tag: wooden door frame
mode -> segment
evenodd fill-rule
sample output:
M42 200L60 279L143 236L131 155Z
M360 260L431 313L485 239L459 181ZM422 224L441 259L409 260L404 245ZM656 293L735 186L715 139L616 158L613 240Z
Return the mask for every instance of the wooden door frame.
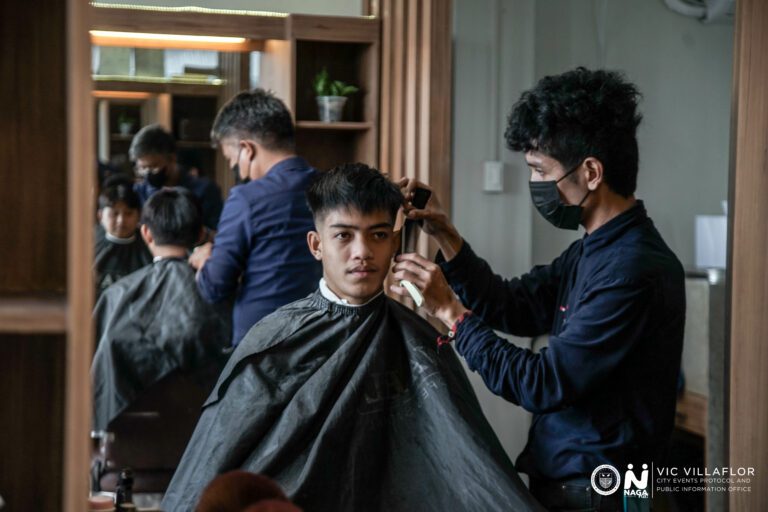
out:
M764 31L768 21L768 4L763 0L738 0L735 19L731 141L731 165L729 180L729 208L726 333L728 332L730 380L727 434L730 440L728 460L731 467L753 466L756 474L751 483L751 492L734 492L729 495L730 510L768 510L768 417L768 349L764 348L768 340L768 269L765 262L768 249L768 197L768 58L768 34Z

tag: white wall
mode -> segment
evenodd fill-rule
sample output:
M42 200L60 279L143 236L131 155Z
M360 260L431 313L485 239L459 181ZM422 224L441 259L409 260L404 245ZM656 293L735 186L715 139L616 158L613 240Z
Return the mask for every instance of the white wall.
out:
M554 229L532 209L527 186L528 174L521 156L504 149L503 132L512 104L542 76L564 72L579 65L622 70L644 95L640 108L645 117L639 128L640 164L637 197L643 199L661 234L686 267L694 264L693 216L698 213L720 214L720 201L727 197L730 100L733 25L705 25L669 11L661 0L454 0L453 220L464 237L497 273L510 278L528 270L533 264L548 263L583 233ZM515 458L524 445L530 418L521 409L489 394L477 375L472 375L482 406L511 457ZM482 193L482 161L497 159L507 161L506 188L503 194Z
M453 215L455 224L464 237L498 274L510 276L527 271L531 264L532 215L523 160L505 149L502 139L507 115L514 101L534 80L533 28L534 0L455 0L454 30L453 177ZM524 446L530 421L530 414L489 393L477 374L469 373L486 415L513 461ZM482 161L498 159L506 161L504 193L490 194L482 192Z
M620 70L637 85L644 97L639 107L644 116L638 132L640 156L637 197L644 200L648 211L667 243L686 267L694 265L694 214L722 214L720 203L727 198L731 80L733 25L729 24L706 25L694 19L684 17L667 9L662 0L539 0L536 4L535 31L536 77L560 73L579 65ZM533 257L536 262L546 262L559 254L568 242L581 235L554 229L537 217L534 222Z
M346 16L362 16L362 0L124 0L114 1L106 0L101 3L176 7L191 6L208 8L263 11L285 13L293 13Z

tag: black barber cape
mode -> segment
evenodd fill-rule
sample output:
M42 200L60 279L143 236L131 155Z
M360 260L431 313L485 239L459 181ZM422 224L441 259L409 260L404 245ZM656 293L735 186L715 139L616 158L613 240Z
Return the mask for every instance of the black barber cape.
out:
M110 240L99 224L95 232L94 259L94 266L96 290L96 298L98 299L106 288L120 279L152 262L152 256L141 237L136 233L130 241L122 242Z
M91 369L94 398L94 430L102 430L143 391L176 369L187 371L205 367L221 357L222 349L229 346L231 333L231 309L209 305L199 296L195 281L195 272L185 260L166 258L158 261L131 274L105 290L94 311L98 345Z
M238 468L272 477L304 511L524 511L540 509L523 484L485 418L462 367L451 347L436 348L437 333L424 319L382 294L366 305L355 308L331 302L318 292L281 308L255 325L236 348L207 403L164 499L162 508L168 512L193 510L205 486L219 473Z

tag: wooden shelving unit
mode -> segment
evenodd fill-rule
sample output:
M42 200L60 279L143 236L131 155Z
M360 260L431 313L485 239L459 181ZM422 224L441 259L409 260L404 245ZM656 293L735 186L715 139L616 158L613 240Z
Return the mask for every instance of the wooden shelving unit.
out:
M3 333L30 334L34 333L45 334L65 334L67 329L67 303L65 295L39 296L12 296L0 297L0 325Z
M96 126L99 158L126 173L132 172L128 151L135 132L141 127L152 123L159 123L174 135L179 153L186 153L185 157L197 162L204 175L214 180L226 173L222 162L218 160L209 138L210 127L223 99L223 86L209 84L163 83L144 81L96 80L94 96L97 121ZM130 134L118 133L118 118L121 112L127 112L136 121ZM137 93L143 94L140 98L135 97Z
M379 105L380 20L371 18L350 18L300 15L290 15L287 20L286 39L282 41L267 41L262 58L263 86L273 90L284 100L293 113L296 121L296 138L297 152L321 171L345 162L362 162L378 167ZM325 67L332 78L358 87L359 91L348 98L341 123L324 123L319 121L315 94L312 88L313 77Z

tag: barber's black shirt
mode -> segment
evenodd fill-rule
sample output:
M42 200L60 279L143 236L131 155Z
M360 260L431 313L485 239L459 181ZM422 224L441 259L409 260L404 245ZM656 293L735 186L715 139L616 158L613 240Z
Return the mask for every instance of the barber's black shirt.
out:
M575 243L549 265L536 267L520 278L505 280L493 274L487 263L475 255L466 242L455 259L440 264L448 280L465 305L475 313L459 325L455 346L471 368L480 374L491 391L534 413L527 445L517 461L518 469L538 478L558 479L590 474L599 465L609 463L624 471L627 463L639 464L656 459L673 429L677 380L681 359L685 311L684 273L681 265L649 219L642 201ZM497 336L493 329L520 336L549 335L549 346L537 354L518 347Z

